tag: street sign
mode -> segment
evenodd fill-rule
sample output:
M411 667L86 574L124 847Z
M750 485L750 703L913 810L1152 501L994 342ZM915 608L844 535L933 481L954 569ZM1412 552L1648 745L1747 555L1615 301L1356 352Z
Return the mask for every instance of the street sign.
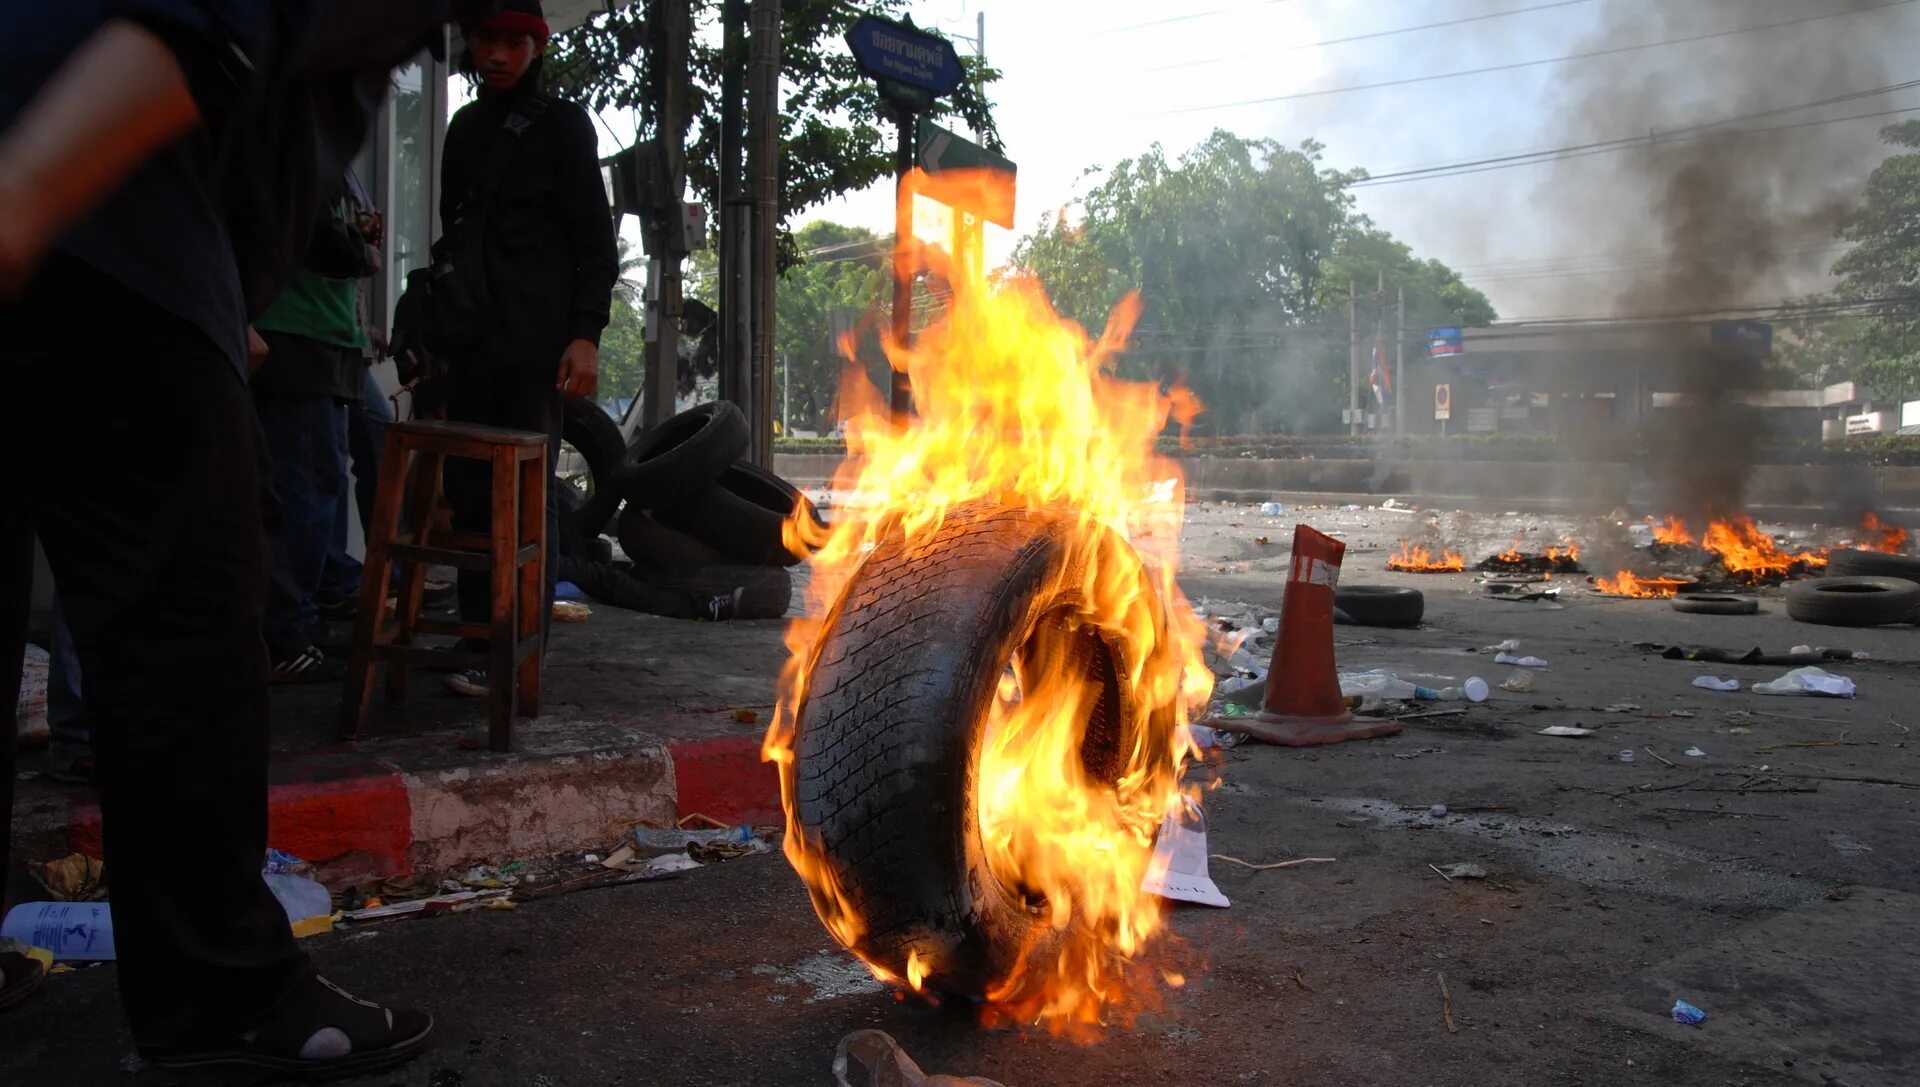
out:
M1434 392L1434 399L1435 407L1434 418L1440 421L1449 420L1451 415L1450 404L1450 384L1436 384Z
M906 25L870 15L862 15L847 33L846 39L859 67L869 75L884 82L890 80L937 96L951 93L966 76L958 54L951 41Z
M1017 165L1010 160L923 118L918 121L916 133L916 164L929 174L962 169L986 169L1012 176L1017 173ZM1009 185L1003 188L994 185L986 195L988 204L959 208L986 221L1008 229L1014 228L1013 187Z

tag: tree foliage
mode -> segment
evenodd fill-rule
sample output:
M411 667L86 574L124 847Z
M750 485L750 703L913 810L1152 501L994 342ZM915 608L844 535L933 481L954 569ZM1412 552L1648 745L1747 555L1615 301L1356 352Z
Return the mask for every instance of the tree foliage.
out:
M1839 322L1822 331L1836 358L1851 364L1853 375L1886 393L1908 388L1920 379L1920 152L1911 150L1889 156L1870 175L1860 204L1841 227L1838 237L1855 245L1833 265L1833 273L1842 279L1835 293L1843 301L1876 304L1870 317ZM1882 140L1893 147L1920 149L1920 121L1910 121L1883 128Z
M908 6L907 0L874 0L856 7L841 0L786 0L782 5L780 220L842 194L863 189L894 172L894 130L873 80L859 71L844 44L844 35L863 10L898 19ZM543 66L554 89L595 109L633 109L639 115L642 140L657 135L656 93L650 88L643 58L649 40L642 4L598 15L554 40ZM693 0L695 31L692 51L690 111L693 119L686 143L689 183L698 201L719 207L716 189L721 122L721 0ZM963 55L968 78L931 116L957 117L982 136L981 142L1001 150L985 90L1000 74Z
M1174 160L1159 145L1112 168L1078 203L1076 222L1064 211L1043 219L1015 250L1014 265L1038 278L1062 313L1096 329L1127 290L1139 289L1144 309L1122 371L1132 377L1185 381L1210 405L1213 428L1225 432L1322 429L1339 417L1349 386L1348 284L1358 288L1364 341L1371 347L1376 326L1384 330L1386 357L1392 359L1393 291L1405 288L1409 338L1435 325L1484 325L1495 317L1490 302L1439 261L1424 260L1354 210L1347 184L1365 174L1324 169L1320 145L1309 140L1293 148L1219 131ZM1376 300L1374 288L1384 273L1388 294Z

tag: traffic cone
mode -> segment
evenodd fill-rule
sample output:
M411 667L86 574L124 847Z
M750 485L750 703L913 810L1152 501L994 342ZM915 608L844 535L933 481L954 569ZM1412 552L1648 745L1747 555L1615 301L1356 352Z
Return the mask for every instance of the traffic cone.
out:
M1267 742L1287 746L1308 746L1397 734L1403 730L1399 723L1383 720L1356 720L1341 693L1334 659L1332 623L1334 597L1345 544L1304 525L1297 525L1278 639L1274 645L1261 712L1249 716L1217 718L1206 723L1217 729L1244 733Z
M1142 891L1171 899L1225 908L1231 904L1210 877L1204 813L1197 803L1182 795L1178 808L1167 815L1158 834L1155 849L1141 887Z

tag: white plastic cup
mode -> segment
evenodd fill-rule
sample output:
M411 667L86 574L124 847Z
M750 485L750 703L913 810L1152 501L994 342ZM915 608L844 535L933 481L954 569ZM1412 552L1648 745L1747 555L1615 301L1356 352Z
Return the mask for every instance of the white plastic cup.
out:
M1489 696L1490 690L1486 681L1480 677L1475 676L1467 679L1462 686L1468 700L1475 703L1485 702Z

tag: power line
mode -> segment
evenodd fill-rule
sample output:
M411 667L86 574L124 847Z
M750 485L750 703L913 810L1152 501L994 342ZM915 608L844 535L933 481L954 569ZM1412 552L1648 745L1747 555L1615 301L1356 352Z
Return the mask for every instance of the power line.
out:
M1193 12L1109 28L1095 32L1091 37L1105 36L1201 19L1224 14L1241 9L1227 8L1217 8L1197 12ZM1287 0L1265 0L1264 6L1285 2Z
M1876 5L1785 20L1626 46L1620 46L1548 58L1515 62L1472 69L1338 87L1296 92L1275 96L1160 111L1155 116L1173 115L1290 101L1392 87L1425 83L1628 53L1731 36L1803 25L1819 21L1911 5L1917 0L1890 0Z
M1653 149L1709 139L1762 135L1840 123L1882 118L1920 111L1920 107L1904 107L1758 128L1694 132L1680 130L1537 151L1369 176L1349 182L1346 188L1362 188L1438 178L1461 176L1556 162L1638 148ZM1920 85L1917 81L1895 89Z
M1182 62L1143 69L1144 72L1166 71L1213 65L1232 61L1264 57L1276 52L1294 51L1363 41L1496 19L1582 4L1590 0L1557 0L1536 6L1445 20L1414 26L1291 45L1286 45L1261 53L1247 53Z

